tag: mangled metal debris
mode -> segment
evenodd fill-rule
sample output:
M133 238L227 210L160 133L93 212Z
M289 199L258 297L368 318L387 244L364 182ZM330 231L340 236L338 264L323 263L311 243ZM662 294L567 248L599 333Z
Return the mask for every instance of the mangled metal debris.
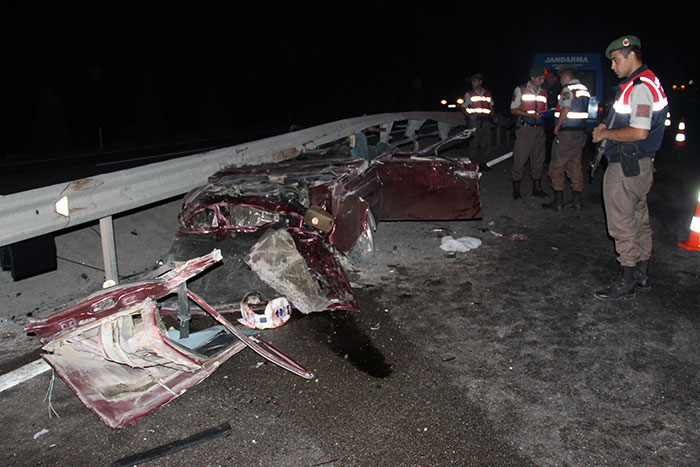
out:
M119 428L127 426L183 393L206 378L234 354L248 347L266 359L300 376L310 379L314 375L258 337L246 335L190 289L185 291L187 299L196 305L200 314L208 316L214 324L181 339L178 330L167 330L163 319L178 312L166 309L168 297L177 296L187 281L222 259L220 251L215 249L209 254L178 264L154 279L116 286L101 291L72 306L44 318L27 321L25 331L39 336L45 352L42 356L85 405L110 427Z
M249 274L256 276L256 286L263 286L277 294L268 303L259 295L249 295L251 283L235 273L222 289L221 282L211 281L219 294L226 293L225 303L240 303L241 323L249 328L266 329L281 326L289 319L293 308L305 313L329 310L358 310L357 302L343 265L346 258L361 258L374 251L373 232L379 220L445 220L481 218L481 208L478 192L480 176L478 167L468 160L456 160L439 156L440 148L451 141L467 138L471 131L465 131L418 152L402 152L394 148L381 152L371 147L361 158L351 157L353 151L342 142L333 143L316 158L301 153L296 160L245 167L227 168L211 176L207 184L191 191L185 198L178 219L178 239L185 241L209 236L228 245L224 268L234 264L245 265ZM24 329L37 335L44 345L44 358L86 406L112 428L128 426L205 379L227 359L247 346L269 361L307 379L314 375L258 337L246 335L185 285L187 281L223 259L219 248L207 254L186 254L187 261L164 267L156 277L105 289L44 319L29 321ZM206 317L207 326L198 325L190 332L191 316ZM167 329L166 320L176 320L180 329ZM230 246L242 245L239 252Z
M367 137L362 133L348 142L337 141L316 154L301 154L295 159L273 164L226 168L211 176L207 184L191 191L185 198L179 215L178 239L184 244L204 235L241 247L233 253L249 266L249 271L236 270L236 274L252 272L278 295L286 297L294 308L306 313L328 310L358 310L357 302L343 266L345 259L362 259L374 250L373 232L378 222L397 220L453 220L482 218L479 194L480 173L478 166L467 159L452 159L441 156L440 151L452 142L469 138L473 130L464 130L420 151L404 152L380 142L375 148L367 145ZM245 282L238 290L235 283L230 286L228 301L239 301L250 289ZM353 157L356 149L345 144L356 145L358 140L364 143L362 157ZM379 146L386 150L376 156Z

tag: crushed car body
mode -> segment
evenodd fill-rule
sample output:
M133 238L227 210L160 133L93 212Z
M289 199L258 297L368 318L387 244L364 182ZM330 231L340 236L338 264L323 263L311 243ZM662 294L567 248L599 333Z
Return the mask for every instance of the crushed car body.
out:
M247 336L191 290L186 289L186 281L222 260L220 250L214 250L209 254L181 263L152 279L111 287L94 294L78 303L42 319L28 320L24 331L37 335L44 346L42 356L84 404L111 428L124 428L180 395L206 378L233 355L247 347L272 362L304 378L313 378L312 374L264 341L253 336ZM169 307L168 297L179 296L176 305L181 305L183 296L197 307L197 315L208 315L214 325L184 336L181 330L165 328L164 317L179 313Z
M127 427L207 378L229 358L246 347L280 367L309 380L315 375L255 335L261 330L282 326L296 309L304 314L329 310L360 311L345 266L370 255L374 251L373 232L381 221L481 219L482 213L479 195L480 171L469 159L453 159L439 155L444 145L470 137L472 130L464 130L420 151L401 152L397 146L367 145L368 137L363 132L298 154L281 162L225 168L210 176L206 184L190 191L184 198L170 257L176 259L137 281L104 289L73 305L41 319L30 319L24 328L42 341L42 357L90 410L111 428ZM239 313L246 332L223 317L222 313ZM420 124L406 129L412 144ZM366 144L358 150L357 141Z
M278 163L225 168L210 177L207 184L193 190L186 195L178 219L178 238L185 240L205 236L232 243L240 242L241 250L237 252L254 272L277 293L287 297L294 308L304 313L328 310L358 310L357 302L343 266L345 259L361 257L373 251L373 232L378 222L409 220L447 220L480 219L482 214L479 192L480 173L478 166L467 159L451 159L439 155L440 148L451 142L470 137L472 130L465 130L420 151L403 152L389 147L374 157L353 157L352 141L339 141L317 151ZM230 300L240 300L249 290L237 290L232 284ZM250 247L250 235L258 240Z

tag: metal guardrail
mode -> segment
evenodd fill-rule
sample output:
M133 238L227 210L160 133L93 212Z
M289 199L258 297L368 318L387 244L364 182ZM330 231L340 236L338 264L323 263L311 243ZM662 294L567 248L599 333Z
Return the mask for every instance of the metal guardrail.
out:
M454 114L442 112L409 112L366 116L343 120L239 145L138 167L12 194L0 197L0 247L20 241L82 224L181 195L206 182L208 177L225 166L255 164L280 161L294 157L300 153L374 126L388 125L401 120L433 120L454 122Z
M292 158L303 152L360 132L371 127L380 127L386 137L396 121L407 121L414 130L429 120L456 125L464 123L461 114L450 112L407 112L381 114L347 119L230 147L53 185L0 197L0 247L94 221L99 219L105 273L107 281L119 282L112 219L113 215L179 196L207 182L208 177L226 166L247 165L281 161Z

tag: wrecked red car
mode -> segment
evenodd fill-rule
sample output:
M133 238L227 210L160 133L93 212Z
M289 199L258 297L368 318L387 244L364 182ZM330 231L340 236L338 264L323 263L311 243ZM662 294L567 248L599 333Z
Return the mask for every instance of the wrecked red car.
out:
M467 219L480 218L482 214L478 191L480 174L475 163L438 156L438 150L448 139L419 152L384 151L376 157L352 157L352 149L342 142L282 163L225 169L211 176L207 184L187 194L178 217L178 233L171 249L172 261L138 281L101 290L74 305L42 319L29 320L24 329L42 340L43 357L89 409L112 428L126 427L201 382L229 358L246 346L271 362L303 378L311 379L314 374L251 333L285 324L293 309L306 313L328 310L358 310L357 302L343 265L346 259L360 259L374 250L372 233L378 221ZM246 332L221 316L223 312L240 312ZM215 300L216 306L209 305L201 296Z
M313 374L259 338L247 335L233 325L195 293L186 287L186 281L223 259L220 250L215 250L208 254L173 266L152 279L112 287L98 292L76 304L42 319L29 320L24 328L26 332L35 334L44 343L42 356L84 404L111 428L121 428L127 426L183 393L206 378L233 355L247 347L279 366L307 379L313 378ZM173 315L190 317L190 303L194 305L191 314L208 317L207 326L190 334L189 327L165 327L164 318ZM166 300L170 297L177 297L174 309Z
M467 160L448 159L437 154L439 148L454 139L469 137L469 132L465 132L418 152L387 151L372 159L351 157L351 149L340 144L281 163L229 168L212 175L207 184L190 192L185 198L179 217L178 237L186 238L208 235L221 241L231 236L230 242L241 242L241 253L250 268L277 293L286 296L295 308L304 313L334 309L357 310L358 306L340 259L361 257L373 251L373 230L380 221L477 219L482 217L479 189L480 173L477 165ZM254 234L263 235L252 247L245 244L245 237ZM249 291L233 289L231 299L239 299ZM297 265L293 272L286 268L290 264Z

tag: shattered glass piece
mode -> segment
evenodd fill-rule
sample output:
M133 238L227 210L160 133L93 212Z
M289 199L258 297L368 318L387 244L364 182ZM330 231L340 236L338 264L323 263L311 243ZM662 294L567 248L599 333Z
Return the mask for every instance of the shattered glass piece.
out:
M192 223L194 227L201 229L214 229L218 227L216 213L213 209L209 209L205 208L198 212L192 216Z

